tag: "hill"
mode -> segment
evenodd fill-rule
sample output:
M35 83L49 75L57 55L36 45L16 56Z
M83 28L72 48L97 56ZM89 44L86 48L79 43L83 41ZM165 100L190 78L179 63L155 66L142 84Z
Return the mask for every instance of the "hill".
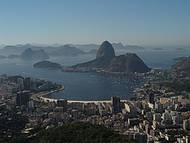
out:
M25 52L21 52L23 53L19 56L23 59L26 60L42 60L50 58L49 57L45 51L43 49L39 50L33 50L30 48L27 49L23 51Z
M175 76L180 77L178 76L185 77L190 77L190 57L181 57L177 59L176 58L176 63L172 66L171 71L174 77Z
M112 59L111 63L110 64L107 69L108 71L113 72L125 72L129 73L140 72L138 73L148 72L150 70L144 62L135 54L131 53L126 53L128 54L118 56Z
M38 135L34 138L32 143L76 143L130 143L125 136L118 134L118 133L104 127L103 126L93 125L86 123L74 123L70 124L67 124L60 127L53 128L46 130L41 131Z

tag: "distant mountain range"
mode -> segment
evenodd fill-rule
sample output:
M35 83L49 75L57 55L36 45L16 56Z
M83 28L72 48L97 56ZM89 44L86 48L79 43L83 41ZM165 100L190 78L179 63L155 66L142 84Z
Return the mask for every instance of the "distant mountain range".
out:
M60 45L56 44L51 46L43 45L21 44L17 44L19 45L9 45L5 46L2 48L0 50L1 56L0 54L0 59L4 59L6 58L11 59L15 59L32 60L45 60L50 58L48 57L66 57L66 56L70 57L74 57L79 55L83 55L87 54L95 56L97 52L100 45L96 44L80 44L72 45L74 44ZM122 50L126 51L137 50L142 50L145 48L138 46L131 46L129 45L125 46L121 43L113 43L112 45L116 50L120 50L123 52Z
M42 49L38 50L32 50L31 48L27 48L29 49L23 50L25 51L21 53L20 58L26 60L40 60L49 59L49 57L47 53Z
M7 57L7 58L12 59L18 58L24 60L28 60L26 61L31 60L42 60L49 59L49 57L47 53L42 49L38 50L33 50L30 48L26 49L22 52L23 53L16 55L18 54L12 54Z
M74 44L60 45L54 45L50 46L44 45L37 45L27 44L21 45L23 44L19 44L17 45L10 45L4 46L4 47L0 49L0 53L2 53L2 55L7 55L5 56L14 55L12 54L17 55L21 54L25 50L31 48L29 49L36 50L41 50L41 49L45 51L49 56L76 56L82 54L96 54L96 52L100 45L96 44L80 44L72 45ZM125 46L121 43L112 43L113 47L117 50L122 50L120 49L127 50L141 50L145 49L144 47L132 45L125 45Z
M79 54L83 54L85 52L77 48L70 45L66 45L55 47L49 46L43 47L35 46L28 44L25 45L20 45L10 46L6 46L2 49L0 49L0 51L2 54L9 55L16 54L18 55L25 51L26 49L37 50L44 50L48 55L55 56L75 56Z
M36 46L34 46L30 44L23 44L25 45L20 44L18 45L8 45L1 49L0 50L1 53L6 55L10 55L14 54L17 55L21 54L25 50L31 48L29 49L36 50L43 49L43 48Z
M49 52L49 55L54 56L76 56L80 54L85 54L85 52L81 50L80 49L70 45L62 45L64 46L60 46L56 48L55 47L53 51Z
M112 45L108 41L104 41L100 46L98 50L97 49L96 57L95 59L88 62L78 64L73 66L67 67L62 66L62 70L64 71L71 72L84 72L101 71L111 73L136 73L134 72L140 73L144 73L150 71L150 67L149 69L146 64L135 54L131 53L128 53L124 55L117 56L115 55L115 51ZM54 63L47 61L41 61L43 62L39 62L33 65L36 68L50 68L50 69L55 67L56 68L61 66L56 63Z

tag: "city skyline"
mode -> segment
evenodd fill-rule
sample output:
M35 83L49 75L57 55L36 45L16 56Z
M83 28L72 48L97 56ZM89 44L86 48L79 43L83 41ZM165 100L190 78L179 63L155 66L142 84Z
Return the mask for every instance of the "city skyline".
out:
M190 34L189 26L190 24L190 2L186 0L181 1L177 0L162 0L158 1L152 0L127 0L125 1L121 0L117 1L111 0L94 0L90 2L86 0L71 1L65 0L58 0L54 1L48 0L43 0L39 1L35 0L19 0L15 1L7 0L1 0L0 11L0 21L1 19L0 28L1 32L0 37L0 44L24 44L28 43L51 44L57 43L60 44L74 43L72 44L84 44L93 43L98 44L105 40L108 40L112 42L121 42L125 44L132 44L146 46L167 46L180 45L189 46L190 44L189 40Z

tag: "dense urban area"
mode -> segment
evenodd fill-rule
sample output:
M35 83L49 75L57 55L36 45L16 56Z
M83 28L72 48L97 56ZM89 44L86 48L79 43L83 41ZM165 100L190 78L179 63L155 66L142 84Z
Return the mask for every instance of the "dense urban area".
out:
M0 142L48 142L59 139L63 141L63 136L67 136L66 143L72 140L76 140L72 142L80 142L82 138L86 142L136 142L141 143L152 142L156 143L169 142L187 143L190 142L190 138L189 134L190 128L190 109L189 90L190 92L189 76L182 72L180 73L175 70L171 71L167 70L154 69L147 73L138 74L134 75L146 79L143 86L135 89L133 98L129 100L120 100L120 98L116 96L112 97L109 101L76 101L61 99L54 99L50 94L64 90L64 86L48 81L39 79L35 79L28 77L0 75ZM92 141L93 135L97 139ZM78 134L74 132L78 130ZM91 136L88 132L92 132Z

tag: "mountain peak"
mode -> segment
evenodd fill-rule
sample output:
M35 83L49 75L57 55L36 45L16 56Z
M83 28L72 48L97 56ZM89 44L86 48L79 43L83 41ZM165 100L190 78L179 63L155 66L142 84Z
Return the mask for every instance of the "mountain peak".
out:
M100 46L100 47L97 52L96 57L96 59L103 58L111 59L111 58L115 57L115 52L113 47L112 44L107 41L104 41Z

